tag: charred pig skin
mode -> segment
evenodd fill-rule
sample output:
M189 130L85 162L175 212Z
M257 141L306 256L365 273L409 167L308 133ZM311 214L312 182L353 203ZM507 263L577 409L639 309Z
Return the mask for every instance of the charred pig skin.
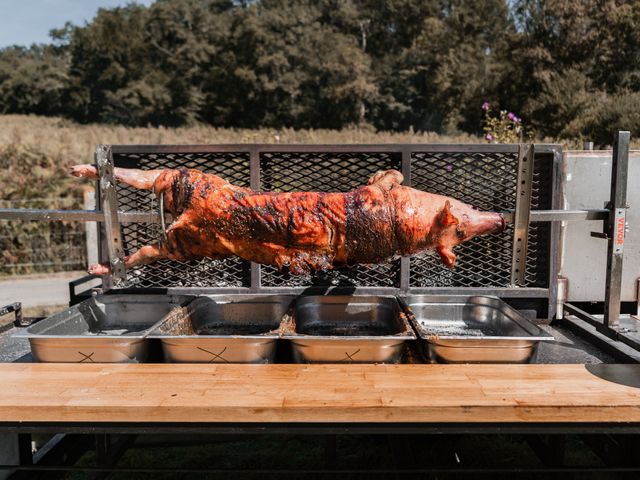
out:
M162 244L144 246L124 259L127 268L164 259L182 260L208 258L217 259L235 255L247 260L288 269L293 275L306 275L315 270L328 270L338 267L357 264L374 264L432 249L438 252L444 264L453 269L456 259L453 247L476 236L504 231L505 219L498 213L477 211L474 207L449 197L424 192L402 185L403 177L400 172L393 170L377 172L366 185L346 193L301 192L281 193L258 192L231 184L218 176L184 168L148 171L114 168L115 180L142 189L151 189L157 194L164 194L166 209L171 212L175 220L167 229L167 241ZM70 172L77 177L97 178L97 169L91 165L77 165ZM109 274L109 265L97 264L90 267L90 274Z

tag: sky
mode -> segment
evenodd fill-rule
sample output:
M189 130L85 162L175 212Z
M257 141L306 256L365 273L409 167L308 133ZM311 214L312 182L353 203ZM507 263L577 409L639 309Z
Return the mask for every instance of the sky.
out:
M99 8L104 7L108 8L118 6L123 6L129 3L135 3L128 0L0 0L0 48L12 45L23 45L27 46L33 43L45 43L50 41L48 33L51 29L63 27L66 22L70 21L77 25L82 25L93 18ZM134 2L146 5L152 4L154 0L138 0Z

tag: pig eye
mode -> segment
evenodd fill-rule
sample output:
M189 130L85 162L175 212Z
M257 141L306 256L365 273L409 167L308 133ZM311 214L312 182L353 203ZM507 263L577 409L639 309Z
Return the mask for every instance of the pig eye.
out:
M458 228L456 228L456 235L458 239L463 240L465 237L465 233L462 229Z

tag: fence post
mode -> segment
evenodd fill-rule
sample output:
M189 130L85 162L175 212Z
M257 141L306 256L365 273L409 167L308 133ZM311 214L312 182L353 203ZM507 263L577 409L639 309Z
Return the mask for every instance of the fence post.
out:
M86 222L85 225L86 240L87 266L92 264L99 263L98 248L98 226L97 222ZM95 210L96 206L95 191L93 187L86 187L83 192L84 206L84 210Z

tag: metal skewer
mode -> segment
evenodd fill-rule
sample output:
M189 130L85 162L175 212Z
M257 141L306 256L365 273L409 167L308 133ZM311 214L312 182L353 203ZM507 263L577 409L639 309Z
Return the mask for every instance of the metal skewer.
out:
M36 209L0 209L0 220L19 220L101 222L105 221L104 213L99 210L58 210ZM578 221L595 220L608 220L609 209L589 209L587 210L531 210L530 215L530 222ZM118 211L117 215L120 222L135 223L158 223L162 225L163 221L159 212L131 211ZM514 212L503 212L502 214L507 222L512 223ZM166 226L167 215L165 212L165 219L164 223Z

